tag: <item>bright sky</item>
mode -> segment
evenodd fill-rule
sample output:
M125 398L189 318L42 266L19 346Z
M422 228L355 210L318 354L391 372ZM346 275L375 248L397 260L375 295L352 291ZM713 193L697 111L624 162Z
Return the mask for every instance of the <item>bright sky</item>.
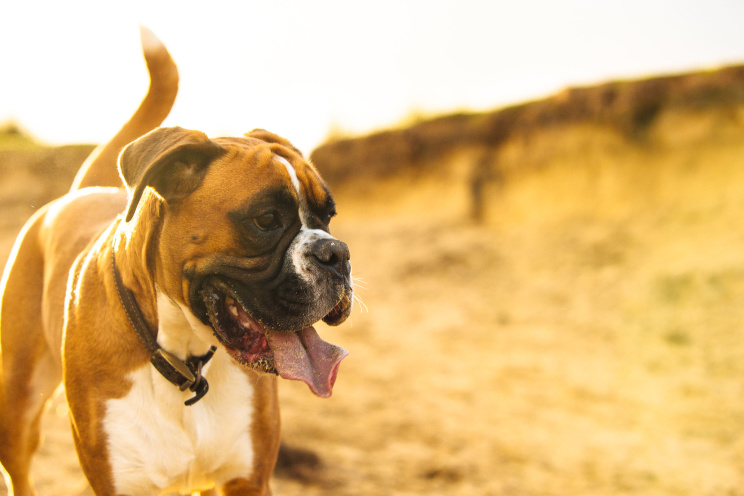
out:
M549 95L567 87L610 80L744 63L744 0L508 0L377 0L368 2L347 0L212 0L190 1L132 0L121 2L94 0L0 0L0 122L13 119L44 142L54 143L106 141L132 113L147 89L147 79L139 45L139 23L148 26L166 43L181 71L181 89L173 111L165 124L203 130L211 136L240 134L259 126L287 137L308 153L335 127L358 134L396 124L413 112L429 114L466 110L487 110Z

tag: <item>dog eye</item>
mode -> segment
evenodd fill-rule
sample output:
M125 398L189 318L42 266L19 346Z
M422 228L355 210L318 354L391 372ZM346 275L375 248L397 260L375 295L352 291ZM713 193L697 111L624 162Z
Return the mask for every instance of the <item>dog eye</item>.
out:
M325 215L323 219L322 219L324 223L326 226L329 225L332 219L332 218L336 216L336 214L335 210Z
M260 215L252 219L254 223L261 231L268 231L276 229L281 226L281 223L278 215L274 212L268 212Z

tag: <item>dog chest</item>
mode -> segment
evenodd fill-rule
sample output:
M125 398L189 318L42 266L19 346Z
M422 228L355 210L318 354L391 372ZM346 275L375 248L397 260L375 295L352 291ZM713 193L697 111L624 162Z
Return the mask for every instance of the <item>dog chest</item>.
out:
M125 397L107 401L104 428L108 436L108 452L117 494L158 494L164 491L189 492L208 488L236 477L250 477L254 455L250 431L253 417L253 388L247 376L220 350L205 370L211 389L203 399L191 406L184 406L183 401L193 393L180 391L166 380L150 365L134 371L130 376L133 386Z

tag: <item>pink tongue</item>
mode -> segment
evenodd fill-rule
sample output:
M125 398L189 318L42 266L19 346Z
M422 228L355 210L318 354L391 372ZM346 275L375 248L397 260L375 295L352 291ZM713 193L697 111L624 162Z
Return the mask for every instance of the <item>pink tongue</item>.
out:
M326 398L331 396L340 362L348 355L348 351L322 340L314 328L310 326L297 332L290 332L266 331L265 333L274 355L274 360L276 368L282 378L292 380L304 381L317 396Z

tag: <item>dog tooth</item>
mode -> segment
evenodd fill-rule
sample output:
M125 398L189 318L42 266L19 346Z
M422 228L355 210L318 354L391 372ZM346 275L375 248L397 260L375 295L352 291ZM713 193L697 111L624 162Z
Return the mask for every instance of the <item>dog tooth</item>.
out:
M230 312L234 317L238 317L239 313L239 312L237 308L234 304L230 304L229 303L228 308Z

